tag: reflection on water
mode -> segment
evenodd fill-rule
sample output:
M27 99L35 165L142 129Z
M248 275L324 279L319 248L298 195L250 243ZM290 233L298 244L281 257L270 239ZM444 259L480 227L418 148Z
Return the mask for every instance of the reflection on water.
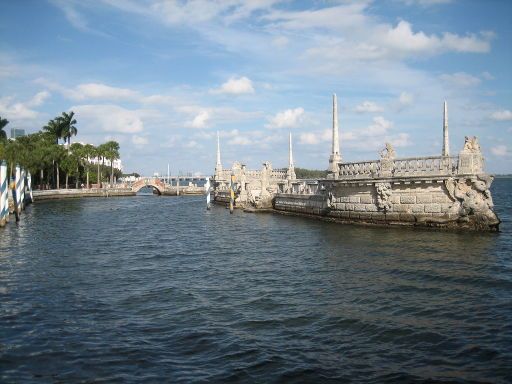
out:
M507 382L512 361L512 285L511 180L496 180L493 186L493 197L503 223L499 234L350 226L279 215L234 213L218 206L207 212L202 197L158 197L104 198L37 203L28 209L19 226L11 223L0 232L0 382L69 382L98 380L108 382L171 382L310 381L409 382L415 380L438 380Z

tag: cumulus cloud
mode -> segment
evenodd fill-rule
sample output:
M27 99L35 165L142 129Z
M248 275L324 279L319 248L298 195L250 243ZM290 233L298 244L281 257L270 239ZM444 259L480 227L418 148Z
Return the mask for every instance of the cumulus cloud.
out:
M500 111L496 111L491 114L491 119L499 121L508 121L512 120L512 111L508 110L498 110Z
M458 72L451 74L442 74L440 77L441 80L451 86L463 88L479 85L481 81L478 77L468 74L464 72Z
M383 108L375 103L370 101L365 101L360 104L356 106L355 111L359 113L371 113L382 112Z
M7 119L12 121L23 120L31 120L35 119L39 116L39 112L31 108L41 106L48 97L50 97L50 93L46 91L41 91L36 94L30 99L24 102L15 102L12 97L4 97L0 98L0 116Z
M95 132L99 129L106 132L133 133L144 131L144 124L141 117L145 112L138 110L130 110L117 105L75 105L70 108L80 117L80 126L86 126L88 132Z
M210 119L210 114L207 110L203 110L198 113L193 119L193 120L186 123L186 126L193 128L205 128L208 126L208 122Z
M212 90L212 93L229 94L235 94L233 95L254 93L255 91L251 80L244 76L239 78L230 78L226 83L222 84L220 88Z
M298 126L301 122L303 118L304 113L304 109L300 107L293 109L289 109L279 112L273 117L271 118L269 122L266 126L268 128L290 128Z
M498 145L491 148L491 152L493 155L501 157L508 156L510 155L510 153L505 145Z
M141 96L135 91L125 88L114 87L100 83L86 83L80 84L73 88L64 86L56 82L43 78L37 78L34 83L44 85L49 89L58 92L67 98L78 101L90 100L135 100Z

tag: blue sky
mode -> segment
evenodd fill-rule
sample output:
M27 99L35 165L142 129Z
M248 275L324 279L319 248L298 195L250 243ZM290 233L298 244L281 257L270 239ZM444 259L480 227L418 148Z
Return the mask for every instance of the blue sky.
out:
M376 159L385 142L392 142L399 157L436 155L441 153L443 100L448 101L451 154L460 152L466 135L478 135L489 172L512 174L512 1L433 0L345 1L207 0L183 1L139 0L97 0L85 1L61 0L7 1L0 1L0 116L10 121L9 126L35 132L62 111L73 110L77 114L78 141L97 144L112 138L120 142L125 171L147 173L172 171L212 173L215 163L216 131L220 131L223 166L228 167L236 160L258 169L264 161L271 161L275 168L287 166L288 131L293 133L295 166L318 169L327 169L330 145L332 94L338 94L342 157L344 161Z

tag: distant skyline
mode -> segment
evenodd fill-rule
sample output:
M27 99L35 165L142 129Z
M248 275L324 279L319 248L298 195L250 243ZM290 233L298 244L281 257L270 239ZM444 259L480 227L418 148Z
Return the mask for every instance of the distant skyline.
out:
M263 161L270 161L275 169L288 166L288 132L293 134L294 162L297 168L327 169L331 146L332 94L337 93L342 158L345 162L377 158L386 141L393 143L398 157L441 155L443 102L448 101L450 153L455 156L462 148L465 136L478 136L486 161L487 172L512 174L512 1L433 0L344 1L206 0L187 1L75 0L17 1L0 0L0 116L9 120L8 133L12 127L34 133L62 111L74 110L77 119L78 141L96 144L112 139L120 142L124 172L167 173L168 162L172 172L213 174L216 158L216 131L220 132L222 164L229 168L235 159L259 170Z

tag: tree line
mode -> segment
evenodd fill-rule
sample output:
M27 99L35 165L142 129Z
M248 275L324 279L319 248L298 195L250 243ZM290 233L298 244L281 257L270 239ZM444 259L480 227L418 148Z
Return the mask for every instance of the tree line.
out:
M113 161L120 159L119 144L115 141L111 141L95 146L89 144L71 143L71 137L78 135L77 123L74 112L65 112L51 120L38 132L19 137L14 140L8 140L5 128L10 121L0 117L0 158L7 161L9 174L13 175L16 164L31 172L33 185L39 185L39 188L53 188L60 189L62 178L64 178L66 188L74 181L76 189L83 183L88 189L92 183L101 185L105 179L110 181L111 186L114 182L114 177L121 177L121 171L113 167ZM90 162L93 157L101 161L96 166ZM106 160L110 162L110 167L104 165ZM61 139L64 145L58 144Z

